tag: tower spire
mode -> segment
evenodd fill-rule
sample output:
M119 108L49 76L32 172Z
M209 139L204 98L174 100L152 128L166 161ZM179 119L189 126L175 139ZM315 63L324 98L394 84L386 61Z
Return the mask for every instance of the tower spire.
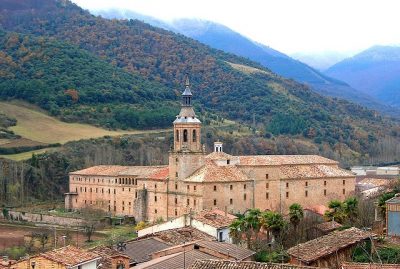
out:
M192 94L190 88L189 76L187 75L186 74L185 83L185 89L183 93L182 94L182 106L185 107L191 107L192 105Z
M190 75L186 74L185 81L185 87L190 87L189 76Z

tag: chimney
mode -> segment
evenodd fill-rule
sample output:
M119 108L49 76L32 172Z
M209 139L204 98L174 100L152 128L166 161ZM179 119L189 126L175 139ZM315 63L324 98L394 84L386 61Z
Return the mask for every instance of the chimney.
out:
M215 142L214 143L214 152L222 152L223 150L223 143L218 141L217 141Z

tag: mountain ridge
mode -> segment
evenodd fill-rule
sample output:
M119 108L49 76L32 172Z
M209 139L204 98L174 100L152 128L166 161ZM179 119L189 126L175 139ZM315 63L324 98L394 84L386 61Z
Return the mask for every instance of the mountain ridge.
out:
M88 52L111 65L128 73L133 74L153 83L157 83L177 96L182 88L182 82L186 73L190 73L195 96L196 109L200 114L211 112L221 117L231 119L247 125L254 124L259 133L267 137L283 135L289 137L301 137L321 147L332 147L347 148L349 152L358 152L363 159L368 154L374 154L372 145L381 137L386 137L396 124L379 116L375 112L349 102L321 96L313 91L307 86L275 74L260 64L238 56L213 49L192 39L134 20L109 20L94 16L68 1L41 0L39 5L30 5L28 0L18 0L19 6L12 0L12 9L7 9L7 1L0 3L0 24L5 30L25 35L32 35L39 39L50 38ZM231 63L264 71L249 73L233 68ZM131 118L131 114L122 112L118 116L128 122ZM20 54L10 51L19 61L23 59ZM162 99L152 106L167 105ZM149 104L147 100L143 100L143 105ZM96 109L96 105L88 109ZM390 137L396 137L394 132Z

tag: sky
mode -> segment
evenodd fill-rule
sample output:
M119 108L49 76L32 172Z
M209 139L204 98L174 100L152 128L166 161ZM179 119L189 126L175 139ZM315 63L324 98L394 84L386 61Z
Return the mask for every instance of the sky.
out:
M247 0L111 0L73 0L71 1L86 9L92 10L105 10L114 8L130 10L166 21L182 18L193 18L209 20L220 23L256 41L288 54L303 53L307 54L328 52L355 53L375 45L400 45L400 1L396 0Z

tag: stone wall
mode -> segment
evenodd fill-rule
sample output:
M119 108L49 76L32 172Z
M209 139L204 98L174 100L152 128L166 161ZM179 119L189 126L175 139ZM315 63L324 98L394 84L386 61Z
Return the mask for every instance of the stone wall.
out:
M147 189L142 189L137 191L137 197L134 204L135 217L136 221L143 221L147 220L147 214L148 200Z
M87 220L76 218L72 218L56 216L36 213L13 211L12 210L8 212L8 218L9 220L26 222L39 223L64 226L72 227L81 226L85 225L86 221Z

